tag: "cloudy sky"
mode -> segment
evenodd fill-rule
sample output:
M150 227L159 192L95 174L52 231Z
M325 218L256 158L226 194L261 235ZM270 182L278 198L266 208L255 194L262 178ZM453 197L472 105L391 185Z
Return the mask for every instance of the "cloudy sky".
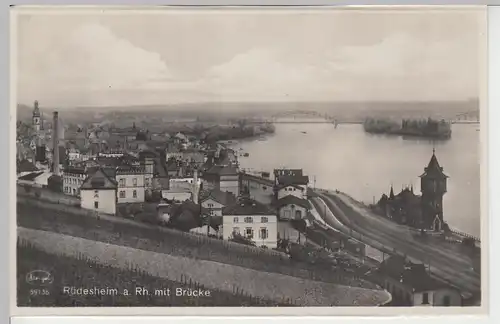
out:
M468 9L431 11L416 10L392 11L379 9L366 11L355 10L301 11L296 10L196 11L151 10L147 12L122 11L18 12L16 22L17 102L30 104L35 100L46 106L93 106L220 101L319 101L404 100L463 100L478 96L479 53L482 11Z

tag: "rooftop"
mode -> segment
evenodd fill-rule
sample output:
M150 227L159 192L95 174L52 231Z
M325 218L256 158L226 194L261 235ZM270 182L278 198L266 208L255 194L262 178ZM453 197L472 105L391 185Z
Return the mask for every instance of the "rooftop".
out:
M308 176L300 175L281 175L283 176L278 176L277 181L279 185L285 185L283 186L290 185L306 185L310 182Z
M402 257L398 256L392 256L384 261L377 271L380 274L388 276L395 280L397 280L409 287L415 292L431 291L447 287L444 283L433 278L429 275L424 264L418 264L407 261Z
M269 207L254 200L249 198L240 198L237 202L231 205L224 208L222 213L225 215L274 215L275 213Z
M44 173L44 171L36 171L22 176L18 178L18 180L31 181L35 180L38 177Z
M236 203L237 199L232 193L228 192L221 192L223 191L216 189L212 189L214 190L200 192L200 201L205 201L203 200L211 199L225 206L232 205Z
M109 171L103 168L98 168L86 178L81 186L82 190L88 189L92 190L93 189L97 190L100 189L117 189L117 184L113 177L110 176Z
M278 209L279 208L280 208L287 205L297 205L307 209L311 208L309 201L306 199L302 199L297 197L293 195L288 195L278 200L276 205Z

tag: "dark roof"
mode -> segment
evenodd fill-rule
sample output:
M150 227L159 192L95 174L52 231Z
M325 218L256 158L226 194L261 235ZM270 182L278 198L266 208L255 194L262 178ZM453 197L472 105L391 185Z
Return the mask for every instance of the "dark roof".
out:
M241 175L241 179L243 180L247 180L254 181L261 184L270 186L271 188L274 184L273 181L269 179L263 178L257 176L242 172Z
M154 160L154 164L155 176L157 176L163 178L168 177L168 175L165 164L164 164L160 158L155 158Z
M301 169L274 169L274 175L275 177L286 176L302 176L303 174L303 170Z
M280 176L277 178L279 186L280 185L290 185L294 184L297 185L306 185L310 182L308 176L300 175L283 175L285 176Z
M108 168L107 169L103 168L99 168L93 172L86 178L80 188L84 190L87 189L117 189L117 184L115 180L111 175L112 169Z
M448 287L444 283L433 278L429 275L424 264L418 264L407 261L402 256L391 256L383 262L378 271L380 274L388 276L395 280L396 280L411 288L415 292L430 291Z
M75 174L83 174L85 173L85 169L83 168L72 167L68 167L64 169L64 173Z
M239 175L238 168L234 166L225 166L215 165L205 172L207 174L215 174L220 176L229 175Z
M237 199L232 193L228 192L221 192L223 191L216 189L212 189L214 190L200 192L200 201L203 201L207 199L212 199L217 202L225 206L232 205L237 202Z
M434 151L433 150L433 154L429 162L428 166L424 169L424 173L419 177L428 177L435 178L433 177L440 178L448 178L448 176L444 174L443 169L440 165L438 161Z
M274 215L274 213L269 207L254 200L249 198L240 198L236 203L226 207L222 210L224 215Z
M33 163L25 159L24 159L20 161L17 166L17 171L18 173L23 172L30 172L39 171L39 169L34 166Z
M309 201L306 199L302 199L297 197L293 195L288 195L278 200L276 204L278 209L279 208L280 208L287 205L296 205L309 209L311 208Z
M144 173L145 171L146 170L142 167L138 166L118 166L116 169L116 174L135 174Z
M179 163L175 160L172 159L168 161L165 169L168 171L176 171L180 169L180 167Z
M33 172L20 177L19 180L32 181L39 176L45 172L43 171L36 171L38 172Z
M280 184L275 187L277 191L278 190L279 190L283 188L291 186L301 190L303 191L304 189L302 186L301 188L299 184L291 183L293 184Z

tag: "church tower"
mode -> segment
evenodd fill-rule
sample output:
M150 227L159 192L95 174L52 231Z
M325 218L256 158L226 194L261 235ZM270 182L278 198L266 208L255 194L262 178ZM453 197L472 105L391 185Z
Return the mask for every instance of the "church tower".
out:
M443 197L447 190L447 180L448 176L444 174L443 169L440 165L435 154L435 150L433 148L433 154L427 167L424 169L424 173L420 176L421 180L421 190L422 196L421 200L422 206L422 228L425 229L437 231L442 231L444 223L443 216Z
M40 130L41 126L41 117L40 110L38 105L38 101L35 101L34 103L34 107L32 115L32 122L34 131L38 134Z

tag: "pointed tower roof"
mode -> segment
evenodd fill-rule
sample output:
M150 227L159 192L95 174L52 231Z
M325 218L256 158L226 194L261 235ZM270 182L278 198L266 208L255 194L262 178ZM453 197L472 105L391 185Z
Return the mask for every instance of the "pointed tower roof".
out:
M36 101L34 101L33 117L40 117L40 111L37 99Z
M390 199L394 199L395 197L394 192L392 184L391 187L389 197Z
M425 168L424 169L424 173L419 177L433 177L444 178L448 178L448 176L444 174L443 169L440 165L435 154L435 150L433 147L433 153L427 167Z

